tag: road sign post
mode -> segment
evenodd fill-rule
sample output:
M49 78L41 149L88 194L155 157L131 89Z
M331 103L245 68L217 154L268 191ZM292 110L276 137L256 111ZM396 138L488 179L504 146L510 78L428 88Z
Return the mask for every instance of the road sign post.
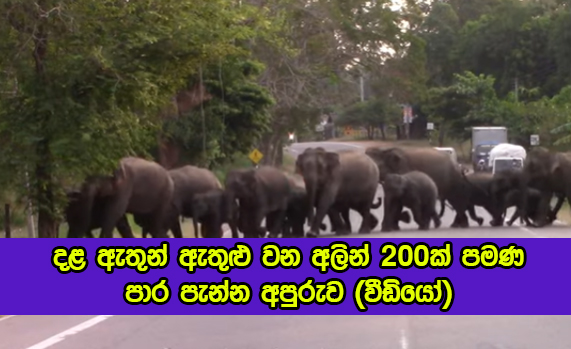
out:
M539 135L535 135L537 134L533 135L530 135L530 145L533 146L539 146L540 144L540 142Z
M263 154L257 149L255 149L249 154L249 158L255 166L257 166L262 158L263 158Z

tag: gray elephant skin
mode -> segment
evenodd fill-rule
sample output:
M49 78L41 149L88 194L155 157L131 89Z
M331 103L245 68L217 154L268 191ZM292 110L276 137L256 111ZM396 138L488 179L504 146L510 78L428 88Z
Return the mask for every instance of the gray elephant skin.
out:
M527 194L526 188L530 187L538 190L542 193L539 205L538 221L533 226L541 227L547 225L549 221L550 202L554 194L560 198L567 199L570 203L571 195L571 153L565 153L553 152L541 147L537 147L529 151L524 162L523 177L521 188L524 194ZM526 212L527 198L522 199L523 208L523 212ZM556 208L561 206L558 203Z
M540 208L540 203L542 198L542 194L539 190L531 188L527 188L527 194L522 194L521 189L517 188L507 193L504 199L504 212L510 207L516 207L516 210L510 219L507 223L508 226L512 226L515 220L520 217L520 223L524 223L528 226L534 226L533 221L539 220ZM562 205L558 203L563 201L564 197L558 197L559 201L555 208L549 212L547 219L547 224L553 223L556 219L558 209ZM523 209L522 200L527 200L526 207L525 205L526 212L522 212Z
M433 180L437 187L440 199L448 201L456 212L456 216L451 227L461 227L465 228L469 227L468 220L465 213L468 209L469 203L463 192L465 186L466 180L460 168L454 164L448 155L433 148L407 147L394 147L383 149L372 147L366 149L365 153L372 158L377 165L379 170L379 181L383 180L388 173L402 174L414 171L419 171L425 173ZM387 206L385 205L385 216L387 213Z
M358 233L369 233L376 227L378 220L370 212L378 186L379 170L375 163L365 154L358 152L344 152L340 153L328 152L321 148L308 148L296 159L296 172L302 175L306 187L309 203L309 208L307 216L310 227L307 237L316 237L319 233L320 226L326 214L330 217L332 225L338 234L350 234L351 232L346 224L341 220L339 213L351 209L357 211L362 217L362 223Z
M492 193L496 201L506 209L515 205L516 211L510 220L511 224L518 217L529 226L537 226L536 222L540 222L541 225L550 224L554 221L565 200L565 194L559 190L552 191L553 186L549 182L551 178L541 178L534 183L526 172L521 170L507 170L495 174L492 186ZM553 193L557 199L556 204L552 210L550 207L550 203ZM543 188L546 192L545 194L540 190L532 186ZM543 157L543 152L539 152Z
M215 188L203 193L196 194L192 199L192 217L194 230L196 233L196 237L214 238L218 238L222 237L222 225L225 223L232 223L232 215L237 208L229 206L231 203L225 190L221 188ZM202 228L202 234L199 234L198 223L200 223Z
M84 217L83 216L81 201L81 192L70 192L66 194L68 202L64 211L64 216L65 220L68 224L68 238L81 238L86 237L93 238L92 230L99 229L101 228L103 219L103 210L107 198L103 197L95 197L93 203L90 224L87 231L82 231ZM116 227L118 231L123 238L134 238L131 228L126 217L127 216L122 216L117 223Z
M465 183L463 193L468 199L469 203L469 207L468 211L472 219L478 222L479 226L483 224L483 219L475 214L474 206L479 206L484 208L492 217L490 224L491 226L495 227L503 225L502 217L504 212L502 204L495 199L502 190L499 186L498 180L494 176L494 174L485 172L477 172L466 175L467 183Z
M227 176L225 183L225 187L228 194L229 205L233 206L233 201L238 200L239 209L238 223L246 238L256 238L265 236L266 229L270 231L270 236L277 237L279 233L287 211L288 203L291 192L291 187L287 178L284 173L274 167L266 166L260 166L259 168L251 169L239 169L230 171ZM271 227L262 228L261 224L264 219L273 223ZM236 229L235 225L231 225L232 233L233 237L237 237L238 233ZM231 217L237 217L233 213Z
M92 215L95 198L106 198L101 209L101 237L111 238L113 230L121 218L127 213L147 216L149 220L149 230L153 237L166 237L165 221L169 211L174 188L174 184L167 171L161 166L155 162L135 157L127 157L120 160L119 167L112 176L102 177L91 177L82 185L81 194L79 199L83 220L79 230L80 234L86 234L91 224Z
M202 194L215 189L221 189L222 185L215 175L208 169L190 165L189 165L167 171L174 184L174 190L165 228L173 232L174 237L179 238L183 238L179 218L181 216L189 218L193 216L193 197L198 194ZM135 216L135 222L143 227L148 225L148 217ZM206 236L217 237L219 231L215 232L205 231L203 235ZM143 228L143 237L147 236L147 229ZM196 237L200 236L199 230L195 230ZM210 229L210 227L202 227L201 229L206 230Z
M430 222L434 221L435 228L440 227L441 223L438 213L436 211L436 204L438 197L438 190L435 183L429 176L422 172L418 171L412 171L404 174L387 174L382 183L385 194L385 207L389 215L385 220L388 224L383 227L383 231L392 231L395 227L389 223L398 222L403 207L411 208L413 218L418 225L420 230L428 230L430 227Z

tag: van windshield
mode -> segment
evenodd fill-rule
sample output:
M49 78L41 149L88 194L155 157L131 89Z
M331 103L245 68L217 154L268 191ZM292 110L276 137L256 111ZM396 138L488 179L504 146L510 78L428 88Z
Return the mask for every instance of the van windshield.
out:
M498 159L494 162L495 164L495 168L494 172L499 172L512 169L522 169L523 167L523 161L520 159Z

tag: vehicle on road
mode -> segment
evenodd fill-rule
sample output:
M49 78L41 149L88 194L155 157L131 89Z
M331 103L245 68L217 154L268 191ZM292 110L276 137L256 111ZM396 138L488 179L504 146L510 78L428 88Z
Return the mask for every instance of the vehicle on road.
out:
M489 157L489 161L488 165L490 169L491 169L496 158L520 158L525 160L527 154L525 149L522 146L513 144L506 143L502 143L494 147L490 152Z
M499 144L507 143L507 127L472 127L471 152L472 163L475 171L490 171L489 162L489 155L492 149ZM482 165L482 160L484 160L484 165Z
M524 159L520 157L495 157L492 164L492 173L496 173L504 171L513 169L518 170L523 170Z

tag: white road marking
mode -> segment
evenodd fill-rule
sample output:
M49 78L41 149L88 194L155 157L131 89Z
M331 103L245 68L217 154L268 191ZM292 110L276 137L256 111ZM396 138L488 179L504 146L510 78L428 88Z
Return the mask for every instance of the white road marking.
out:
M27 348L25 349L43 349L48 348L62 341L68 337L76 334L89 328L94 326L103 321L113 316L114 315L101 315L93 318L71 328L67 330L53 336L41 342Z
M532 230L528 228L525 226L520 225L520 223L518 222L514 222L514 225L521 230L530 234L536 238L548 238L546 237L536 233Z
M16 316L17 315L7 315L7 316L0 318L0 322L4 321Z
M409 344L407 334L405 329L403 327L400 332L400 348L403 349L407 349L409 348Z

